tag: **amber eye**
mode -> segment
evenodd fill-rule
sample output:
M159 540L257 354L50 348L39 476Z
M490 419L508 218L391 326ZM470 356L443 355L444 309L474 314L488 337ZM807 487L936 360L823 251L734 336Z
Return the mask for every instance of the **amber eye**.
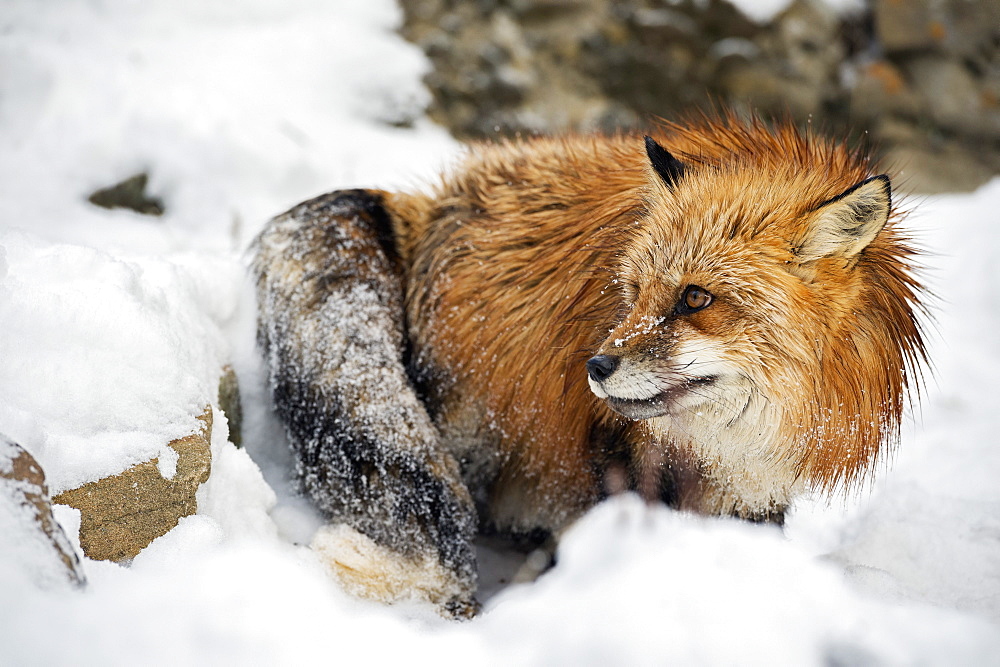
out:
M696 312L703 309L712 303L713 297L711 293L701 287L694 285L689 285L685 290L675 309L675 313L679 315L685 315Z

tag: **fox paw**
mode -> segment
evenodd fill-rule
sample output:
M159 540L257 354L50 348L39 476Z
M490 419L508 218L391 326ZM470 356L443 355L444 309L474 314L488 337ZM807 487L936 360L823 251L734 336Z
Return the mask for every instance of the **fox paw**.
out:
M316 534L311 545L331 574L345 590L356 596L389 604L407 600L419 600L429 602L436 606L440 614L448 618L460 619L473 617L480 607L473 597L474 588L471 582L464 581L455 573L441 565L435 554L405 555L377 543L367 536L344 524L323 526Z

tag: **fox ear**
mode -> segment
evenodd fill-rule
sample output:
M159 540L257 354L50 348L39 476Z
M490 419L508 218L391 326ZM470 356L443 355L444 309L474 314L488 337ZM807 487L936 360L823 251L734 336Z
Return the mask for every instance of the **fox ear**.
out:
M683 174L685 168L683 163L676 159L664 148L649 136L645 136L645 145L646 151L653 168L668 187L674 187Z
M891 190L889 177L884 174L865 180L837 196L819 205L813 212L813 218L806 236L798 247L797 254L803 262L834 256L851 258L870 244L887 223L891 205Z

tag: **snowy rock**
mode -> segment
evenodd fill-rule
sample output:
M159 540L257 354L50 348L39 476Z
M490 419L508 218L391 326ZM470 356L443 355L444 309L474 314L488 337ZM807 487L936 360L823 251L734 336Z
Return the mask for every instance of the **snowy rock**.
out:
M43 471L32 455L15 443L0 434L0 534L5 538L0 552L0 568L9 574L12 570L25 575L37 585L44 587L79 586L86 582L78 557L58 522L54 518Z
M218 397L219 408L225 413L227 419L229 432L228 440L238 447L242 447L242 430L243 412L238 379L232 366L227 365L222 370L222 374L219 382Z
M201 429L191 435L171 441L168 446L176 457L162 456L133 466L125 471L59 494L53 501L79 509L81 513L80 544L87 556L94 560L126 560L134 557L151 542L176 526L181 518L197 512L196 493L200 485L209 478L211 466L212 409L208 407L200 417Z
M217 400L220 371L228 354L220 325L228 315L233 299L228 274L243 275L237 267L204 254L177 254L169 257L123 256L75 244L54 244L14 229L0 228L0 244L6 253L7 269L0 288L0 429L32 453L44 469L53 495L123 472L137 463L175 456L166 444L201 428L196 416ZM137 222L135 214L127 214L129 228L160 228L160 224Z
M148 174L144 172L128 178L112 186L100 189L91 194L88 200L92 204L105 208L126 208L146 215L161 216L164 212L164 206L161 200L147 195L146 190L148 179Z

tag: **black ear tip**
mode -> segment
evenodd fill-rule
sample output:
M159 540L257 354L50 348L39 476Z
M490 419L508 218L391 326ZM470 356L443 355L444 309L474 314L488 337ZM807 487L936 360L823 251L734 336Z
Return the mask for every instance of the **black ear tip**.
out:
M888 174L880 174L874 178L881 182L883 190L888 202L891 204L893 196L891 182L891 180Z
M678 160L650 136L646 135L644 138L647 155L654 169L668 186L674 186L684 173L684 164Z
M888 174L879 174L865 180L855 187L858 188L869 184L878 183L886 194L890 194L892 189L891 184L891 180Z
M646 135L644 138L645 147L647 155L651 161L673 160L673 158L666 149L650 136Z
M881 188L886 197L891 197L892 189L891 184L891 180L888 174L880 174L867 179L851 190L854 190L869 184L873 184L877 183Z

